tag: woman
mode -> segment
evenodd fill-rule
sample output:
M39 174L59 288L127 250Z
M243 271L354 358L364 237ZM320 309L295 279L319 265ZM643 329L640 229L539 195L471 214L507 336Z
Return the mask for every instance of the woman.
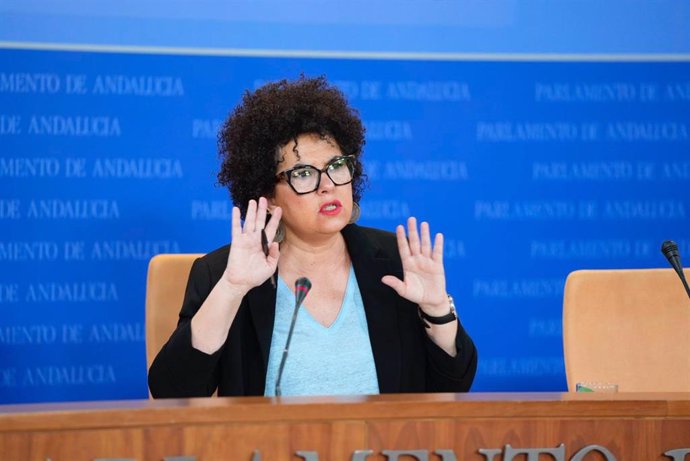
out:
M308 276L313 286L300 310L281 382L283 395L364 394L437 391L458 392L470 390L477 363L476 348L456 318L452 299L446 292L442 255L444 238L438 233L432 243L429 225L409 218L406 231L399 225L395 234L355 225L363 182L361 157L365 131L355 111L349 107L341 92L322 79L301 78L296 81L272 83L245 95L218 135L222 161L219 181L229 188L235 205L232 215L232 243L195 261L191 271L177 329L155 359L149 372L149 384L153 397L181 397L219 395L274 395L277 374L293 309L295 280ZM263 232L271 244L262 248Z

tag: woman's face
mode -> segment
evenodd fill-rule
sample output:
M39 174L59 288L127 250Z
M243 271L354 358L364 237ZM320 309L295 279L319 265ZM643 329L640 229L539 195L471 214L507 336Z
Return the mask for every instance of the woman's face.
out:
M316 191L300 195L295 192L284 178L276 184L274 197L268 201L270 206L279 206L283 209L282 220L286 227L286 235L287 239L293 234L304 240L329 236L341 231L348 223L352 213L353 194L351 182L337 187L324 171L323 171ZM302 134L297 139L297 146L293 140L279 150L282 161L277 166L278 173L300 166L310 165L321 171L334 159L343 155L334 138L322 137L316 134Z

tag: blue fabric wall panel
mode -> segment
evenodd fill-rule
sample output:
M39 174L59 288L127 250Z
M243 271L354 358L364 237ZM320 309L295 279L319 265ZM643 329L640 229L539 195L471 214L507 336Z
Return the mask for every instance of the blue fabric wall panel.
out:
M483 62L307 59L81 53L1 50L0 59L0 277L0 402L146 398L143 322L146 264L158 252L204 252L228 242L230 204L227 192L215 186L217 128L245 90L278 78L325 74L343 89L369 128L365 157L370 183L362 204L362 223L391 230L411 213L445 234L449 290L456 298L461 318L479 346L480 362L474 390L561 390L565 388L560 325L563 283L568 271L581 268L665 266L657 248L663 239L675 238L688 253L690 62Z

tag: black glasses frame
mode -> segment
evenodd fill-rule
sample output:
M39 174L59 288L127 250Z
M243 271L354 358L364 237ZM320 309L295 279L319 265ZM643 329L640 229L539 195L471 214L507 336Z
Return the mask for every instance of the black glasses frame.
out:
M296 194L301 195L311 193L318 190L321 180L321 174L325 173L335 186L341 186L351 183L354 178L354 155L342 155L334 158L325 165L323 169L320 169L312 165L300 165L290 169L277 173L276 178L278 180L285 180ZM313 168L318 174L314 189L306 192L298 192L293 185L291 181L291 173L294 171L303 168ZM331 177L328 170L334 163L344 159L348 160L346 167L350 170L351 179L348 182L338 183Z

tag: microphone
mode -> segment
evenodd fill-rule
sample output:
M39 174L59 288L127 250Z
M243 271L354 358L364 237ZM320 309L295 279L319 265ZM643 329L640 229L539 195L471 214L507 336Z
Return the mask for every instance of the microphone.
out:
M275 388L275 394L277 397L281 396L281 380L294 328L296 321L299 308L309 292L312 286L308 278L302 277L295 281L295 305L285 347L278 370Z
M680 256L677 244L674 241L668 240L663 243L661 247L661 251L664 255L680 278L689 297L690 297L690 287L689 287L684 274L680 259Z

